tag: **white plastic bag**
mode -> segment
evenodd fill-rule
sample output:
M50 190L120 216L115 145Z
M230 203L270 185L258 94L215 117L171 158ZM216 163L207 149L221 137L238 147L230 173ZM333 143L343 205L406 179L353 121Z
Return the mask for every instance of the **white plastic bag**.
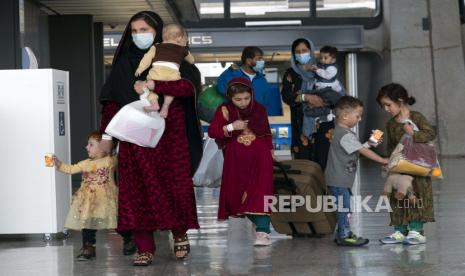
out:
M108 134L120 140L133 143L143 147L149 147L154 148L158 143L164 131L165 125L165 120L160 116L158 112L152 112L148 113L143 110L143 107L151 104L145 99L141 100L135 101L124 106L113 118L108 125L105 131Z
M215 187L220 186L222 174L223 166L223 154L216 144L214 140L208 137L205 141L202 159L196 172L193 178L194 185L198 186Z

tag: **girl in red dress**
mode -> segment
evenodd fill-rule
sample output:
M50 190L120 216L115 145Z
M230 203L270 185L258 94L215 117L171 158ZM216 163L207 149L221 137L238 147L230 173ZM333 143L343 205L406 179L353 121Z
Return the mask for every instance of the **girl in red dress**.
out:
M218 214L218 219L223 220L233 217L242 217L246 216L256 225L256 239L253 245L271 245L270 234L270 222L269 211L264 209L265 201L265 196L273 196L273 173L272 140L271 132L266 111L264 106L255 101L251 82L244 78L238 77L229 81L226 95L230 101L219 106L209 127L208 133L210 137L215 138L219 148L223 150L224 156L224 162Z

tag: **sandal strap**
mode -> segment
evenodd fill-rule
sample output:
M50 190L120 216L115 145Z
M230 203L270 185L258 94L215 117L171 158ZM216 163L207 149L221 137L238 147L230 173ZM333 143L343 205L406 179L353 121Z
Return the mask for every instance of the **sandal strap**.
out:
M140 264L148 264L152 262L153 258L153 254L146 252L144 252L139 254L134 258L133 263Z
M188 241L188 237L186 233L184 236L178 237L172 237L174 238L174 242L177 243L185 242Z
M184 244L186 245L175 245L174 248L175 246L175 251L186 251L190 250L190 245L188 244Z
M174 237L174 245L173 250L176 256L176 252L177 253L184 252L183 256L177 256L175 257L179 259L184 259L190 252L190 244L188 239L187 234L181 237Z

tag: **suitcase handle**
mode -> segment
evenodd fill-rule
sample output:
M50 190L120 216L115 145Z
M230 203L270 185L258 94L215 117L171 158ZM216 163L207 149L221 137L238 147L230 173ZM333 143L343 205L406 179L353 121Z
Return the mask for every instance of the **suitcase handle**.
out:
M287 169L285 168L287 174L302 174L302 171L297 169ZM274 172L280 172L280 170L274 170Z
M291 179L288 177L288 173L286 171L285 166L283 166L283 164L277 161L273 160L273 166L278 168L279 170L283 175L284 176L284 182L286 184L283 184L283 181L278 181L282 179L283 179L283 178L277 178L275 182L275 190L279 189L283 189L291 191L293 193L295 193L297 187L293 179Z

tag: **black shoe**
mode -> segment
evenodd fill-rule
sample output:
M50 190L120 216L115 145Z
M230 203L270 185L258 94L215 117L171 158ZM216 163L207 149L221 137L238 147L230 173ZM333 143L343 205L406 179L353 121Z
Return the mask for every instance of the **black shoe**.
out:
M133 239L128 239L130 240L125 240L123 246L123 255L133 255L137 250L137 248L135 242L134 243Z
M336 244L339 246L353 246L357 247L365 245L369 243L369 240L361 237L357 237L356 235L352 234L347 237L343 238L339 237L335 239Z
M91 260L96 257L95 246L91 244L87 243L81 249L81 253L76 257L77 259L77 261L87 261Z

